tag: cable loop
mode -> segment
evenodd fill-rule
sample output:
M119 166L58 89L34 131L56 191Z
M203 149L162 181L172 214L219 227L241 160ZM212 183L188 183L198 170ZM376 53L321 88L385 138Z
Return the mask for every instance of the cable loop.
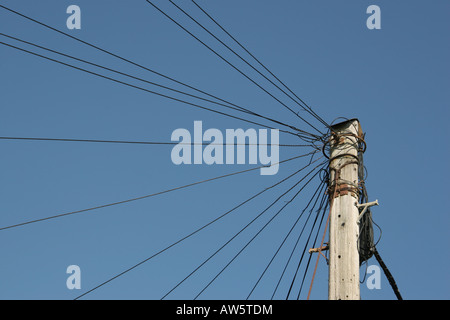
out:
M357 139L358 147L358 152L365 153L366 149L367 149L367 145L363 137L353 133L343 133L337 134L336 132L332 132L329 136L322 139L323 143L322 150L323 155L328 159L330 159L330 158L326 153L326 149L327 145L331 143L331 138L336 141L338 141L342 137L353 137Z

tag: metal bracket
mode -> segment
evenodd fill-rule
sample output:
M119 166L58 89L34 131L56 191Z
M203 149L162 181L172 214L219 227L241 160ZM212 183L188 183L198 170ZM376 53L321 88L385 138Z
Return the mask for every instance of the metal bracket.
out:
M315 252L319 252L327 250L329 250L329 246L327 244L319 248L313 248L309 249L309 252L310 254Z
M359 223L359 222L369 207L376 205L378 206L379 205L378 200L375 200L375 201L362 204L355 203L355 204L358 208L362 207L364 208L360 214L357 219L357 223Z
M328 266L329 262L329 259L321 252L324 251L329 250L329 245L327 242L325 245L319 248L313 248L309 249L309 253L311 254L317 252L324 257L327 263Z

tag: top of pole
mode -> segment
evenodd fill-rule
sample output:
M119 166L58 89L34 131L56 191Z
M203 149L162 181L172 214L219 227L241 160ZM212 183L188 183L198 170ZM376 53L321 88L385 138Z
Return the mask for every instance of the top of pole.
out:
M363 132L360 124L359 119L355 118L351 119L349 119L342 122L341 122L331 125L331 129L334 131L339 131L344 127L348 127L351 123L356 121L358 125L357 132L358 130L358 136L361 137L363 136Z

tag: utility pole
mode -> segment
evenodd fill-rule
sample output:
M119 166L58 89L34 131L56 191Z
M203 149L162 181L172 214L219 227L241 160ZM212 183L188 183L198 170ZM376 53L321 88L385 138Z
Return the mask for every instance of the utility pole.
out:
M329 300L360 300L359 260L358 243L359 227L358 222L359 210L357 206L359 193L358 180L358 150L362 133L358 119L352 119L332 126L332 132L330 138L330 159L329 168L330 174L329 193L330 197L329 238Z

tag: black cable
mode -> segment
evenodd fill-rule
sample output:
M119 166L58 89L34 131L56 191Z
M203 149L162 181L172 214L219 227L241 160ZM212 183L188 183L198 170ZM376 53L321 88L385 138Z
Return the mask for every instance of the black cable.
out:
M116 54L110 51L101 48L95 45L83 40L73 36L67 33L57 29L37 20L9 8L5 6L0 4L0 8L2 8L8 11L26 19L38 24L53 31L63 35L79 42L109 55L133 65L147 71L157 75L181 85L201 93L218 100L227 103L236 107L240 108L240 107L230 102L208 93L204 91L194 87L186 84L173 78L156 71L123 57ZM298 129L296 130L303 131Z
M161 250L136 264L120 273L89 290L75 298L76 300L94 291L112 281L127 273L157 256L190 237L214 223L237 209L260 195L265 192L269 190L282 183L297 173L295 173L287 177L278 182L271 186L263 190L244 201L239 204L230 210L201 227L197 229L189 234Z
M0 228L0 231L4 230L18 227L29 224L48 220L62 217L84 212L91 211L99 209L113 206L152 197L163 194L182 189L219 179L236 175L267 167L268 166L261 166L236 172L215 177L181 186L158 192L138 197L111 203L93 207L74 211L60 214L43 218L38 219L24 222L21 223ZM303 157L308 155L302 155L281 161L277 164L279 164Z
M316 211L316 215L312 226L310 231L301 256L292 280L286 297L286 300L288 300L297 276L299 268L300 268L304 255L308 247L308 246L311 236L321 212L323 208L323 205L326 199L326 195L324 193L320 202L319 207Z
M293 110L288 106L265 89L259 84L235 66L230 62L201 40L188 30L175 20L149 0L146 0L146 2L153 6L156 9L182 29L208 49L237 71L246 78L278 102L282 105L287 109L296 115L306 123L320 133L321 137L324 134L319 130L313 126L307 121L301 117ZM302 130L301 133L307 133ZM319 135L314 137L319 138Z
M300 193L311 181L319 172L318 170L302 187L289 201L285 203L271 219L251 238L246 244L221 270L197 295L194 299L195 300L219 277L222 272L226 270L226 269L250 244L277 216L284 210L286 206L290 204ZM270 205L269 208L285 195L293 189L305 179L309 175L316 169L324 163L322 163L309 172L298 182Z
M380 226L374 221L372 216L371 214L370 219L371 223L376 226L379 230L380 234L377 240L376 242L375 240L373 247L376 247L381 239L382 237L382 230Z
M273 292L271 298L272 301L276 293L289 264L293 256L296 249L307 224L314 210L321 195L323 196L324 189L326 188L327 184L323 182L320 184L321 188L320 191L315 198L313 205L309 211L308 217L303 225L302 229L297 238L296 242L286 263L281 275ZM306 211L309 206L309 202L308 205L302 210L302 214Z
M66 57L80 62L118 74L149 84L168 90L188 96L196 98L201 100L219 105L229 108L231 106L221 103L194 95L175 89L146 80L142 78L136 77L126 73L113 69L79 58L63 53L59 51L42 46L19 38L6 34L0 33L0 35L32 46ZM247 109L238 106L231 109L235 110L239 109L245 112L251 114L255 114Z
M362 263L364 264L365 262L366 267L364 272L364 276L362 280L360 280L360 284L363 284L365 281L367 273L368 265L368 260L367 260Z
M100 46L95 45L71 35L37 20L9 8L5 6L0 4L0 8L4 9L19 16L31 21L44 27L70 38L90 47L95 49L128 63L146 71L150 72L173 82L213 98L223 102L234 106L240 108L240 107L230 102L208 93L204 91L184 83L173 78L156 71L137 63L130 60L112 52L99 47Z
M293 225L292 226L275 252L258 279L250 292L247 297L246 300L248 300L258 285L265 274L276 257L288 238L297 225L307 208L314 199L319 190L323 188L322 182L316 189L316 190L313 195L310 199L306 207L297 218Z
M3 36L38 48L44 50L81 62L99 68L124 76L155 86L168 90L204 101L225 107L233 110L250 114L268 120L296 131L299 131L299 129L293 126L289 125L277 120L261 115L250 110L246 108L233 104L232 106L201 97L166 86L141 78L107 67L82 59L49 48L15 37L1 33L0 32L0 36Z
M360 257L360 264L367 261L374 255L388 280L398 300L403 300L396 283L395 280L381 257L376 247L381 239L382 229L373 220L370 208L369 207L360 221L360 233L358 237L358 249ZM358 175L361 185L361 195L359 201L361 203L369 202L369 198L365 182L367 175L365 171L363 152L359 150L358 154L359 162L359 170ZM377 226L380 231L380 236L375 243L374 240L373 223Z
M317 214L314 221L303 250L293 278L286 297L286 300L288 300L294 284L296 279L297 274L304 257L304 255L307 250L310 239L318 219L320 215L320 211L322 211L327 198L327 194L324 194L321 200L319 207L316 212L317 212Z
M321 228L323 222L326 215L326 213L328 206L328 201L326 206L324 207L323 212L317 231L312 247L316 247L317 242L318 238ZM309 267L312 257L312 255L310 254L306 265L302 280L297 297L297 300L299 300L300 295ZM306 252L306 248L305 251L303 252Z
M64 65L83 72L102 78L133 88L149 93L169 99L175 101L180 102L193 107L198 108L209 111L229 117L246 122L258 125L267 128L272 129L276 129L266 125L242 118L216 110L183 100L176 98L160 93L141 87L113 78L106 76L69 64L63 62L52 58L29 51L25 49L21 48L2 42L0 42L1 45L4 45L23 52L45 59L54 62ZM284 132L301 138L306 141L307 137L302 137L298 134L293 133L289 131L278 129L280 132Z
M366 212L361 218L359 222L358 247L359 260L360 266L365 261L371 258L373 254L372 248L375 246L374 241L373 223L371 209L367 208ZM365 184L365 173L364 158L363 153L361 149L358 149L358 177L360 188L359 203L365 203L369 201L367 190Z
M109 55L133 65L147 71L181 85L218 100L229 104L239 108L240 107L225 100L194 87L173 78L151 69L140 64L132 61L119 55L83 40L60 30L28 16L5 6L0 4L0 8L2 8L10 12L26 19L58 33L77 41L83 44L93 48Z
M33 141L60 142L74 142L99 143L122 144L129 144L152 145L200 145L204 146L213 145L221 145L225 146L228 144L216 143L209 143L205 142L199 143L191 142L193 143L173 142L166 142L144 141L137 141L115 140L84 139L55 138L31 137L6 137L0 136L0 140L10 140ZM310 147L310 145L288 144L252 144L248 143L242 144L238 143L234 143L233 145L248 146L257 145L262 146L267 145L283 147Z
M234 37L221 25L197 3L193 0L191 1L211 20L223 31L249 55L284 87L309 109L312 115L323 124L330 129L330 126L320 117L300 98L283 82L273 73L258 59L244 46Z
M252 220L246 225L242 228L233 236L211 255L199 265L191 272L184 278L180 281L160 299L163 300L178 287L185 281L189 278L224 248L231 242L240 234L252 224L276 203L285 193L281 196L270 205L266 209L261 212ZM278 183L279 184L298 174L310 165L311 163L296 171ZM316 161L320 159L319 157Z
M376 259L380 265L388 280L398 300L403 300L396 283L391 273L385 264L375 246L373 249L374 256L375 254Z
M185 15L193 21L210 35L235 55L241 60L255 71L270 83L278 89L284 94L297 104L303 109L315 117L316 116L294 99L287 93L275 83L266 76L240 55L221 40L199 22L171 0L168 1ZM307 123L305 120L292 110L293 113L298 117L303 120ZM314 127L319 133L323 133Z

